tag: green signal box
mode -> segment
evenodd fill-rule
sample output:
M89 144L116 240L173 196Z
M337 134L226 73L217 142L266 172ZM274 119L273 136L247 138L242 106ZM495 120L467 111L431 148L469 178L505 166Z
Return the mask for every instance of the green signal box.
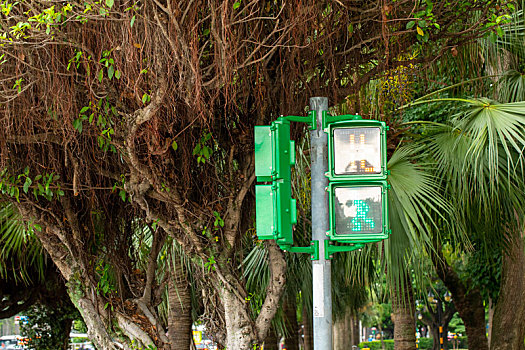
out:
M295 142L290 139L290 122L281 116L269 126L256 126L254 135L255 143L255 172L258 182L270 182L272 184L256 185L256 228L259 239L275 239L280 246L291 246L293 242L293 225L297 222L296 202L291 195L291 167L295 165Z
M256 230L258 238L262 240L267 239L275 239L274 234L276 226L275 221L274 200L275 196L272 189L272 185L256 185L255 189L256 199Z
M296 200L291 197L291 188L287 182L275 182L271 185L256 185L256 230L259 239L275 239L277 244L289 246L293 245L293 227L297 222Z
M271 126L256 126L254 134L255 146L255 171L258 182L267 182L281 179L289 182L291 178L291 167L295 165L295 141L290 140L290 121L280 118L273 122Z
M272 133L269 126L255 126L254 132L255 150L255 174L258 182L267 182L272 181L272 171L273 167L272 162L273 155L272 146Z
M340 121L328 124L329 142L329 171L328 175L331 181L338 181L355 180L359 181L368 180L386 180L387 176L387 156L386 133L388 128L384 122L372 120L353 119L355 120Z
M374 242L388 238L390 232L388 218L388 184L384 181L367 181L359 182L355 181L346 183L342 182L331 182L328 189L329 193L330 228L329 235L331 240L349 243L363 243Z
M271 124L272 139L272 148L273 152L272 159L272 180L281 179L287 181L291 181L291 167L295 165L295 142L290 139L290 121L281 118L279 118Z
M373 120L364 120L359 116L348 115L344 116L327 116L325 120L325 130L328 134L328 173L326 174L330 181L328 189L329 193L329 206L330 226L328 234L331 240L354 244L374 242L388 238L390 233L388 219L387 151L386 134L388 128L384 122Z
M286 245L291 246L293 243L293 227L297 222L296 200L291 197L291 186L289 182L277 182L273 185L275 193L274 208L277 213L275 223L276 221L275 239L277 244L281 246Z

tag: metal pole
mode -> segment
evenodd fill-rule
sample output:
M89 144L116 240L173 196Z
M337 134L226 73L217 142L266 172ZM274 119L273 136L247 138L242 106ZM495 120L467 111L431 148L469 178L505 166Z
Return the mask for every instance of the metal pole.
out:
M328 157L327 136L322 127L322 112L328 110L328 97L312 97L310 101L310 109L316 112L317 125L316 129L310 132L311 152L311 182L312 240L319 240L319 260L312 262L313 286L313 324L314 350L332 350L332 308L331 285L331 261L325 259L325 247L324 242L327 238L326 233L329 228L328 194L326 190L328 180L325 174L328 170Z

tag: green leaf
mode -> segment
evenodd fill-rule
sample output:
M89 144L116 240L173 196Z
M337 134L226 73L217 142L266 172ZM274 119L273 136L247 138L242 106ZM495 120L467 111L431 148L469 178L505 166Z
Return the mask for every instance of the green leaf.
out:
M130 24L131 27L133 27L134 23L136 19L136 18L135 14L131 19Z
M23 189L24 193L28 193L29 188L32 183L32 180L28 177L26 177L25 184L24 182Z
M99 82L102 82L103 76L103 70L100 70L99 73L98 78Z
M178 145L176 141L174 139L171 145L174 151L176 151L178 149Z
M416 22L414 21L409 21L406 26L406 29L411 29L413 26L414 28L414 26Z
M106 0L106 5L110 8L112 8L114 4L114 0Z
M89 106L85 106L80 110L80 114L82 114L89 110L90 108Z
M113 65L109 66L108 71L108 78L111 80L113 77L115 71L113 66L111 66Z
M121 75L121 72L118 70L116 70L114 74L114 75L116 79L120 79Z
M241 4L241 0L237 0L233 5L233 9L235 10L239 8Z
M73 127L80 133L82 133L83 127L82 120L80 118L73 120Z

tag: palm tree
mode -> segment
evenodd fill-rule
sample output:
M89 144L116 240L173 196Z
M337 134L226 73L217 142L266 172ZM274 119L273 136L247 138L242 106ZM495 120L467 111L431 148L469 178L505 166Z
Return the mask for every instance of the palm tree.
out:
M522 320L525 315L525 306L521 300L521 286L525 286L525 275L520 271L524 257L520 232L523 225L518 218L522 217L524 211L523 150L525 146L525 102L501 104L487 99L449 99L446 101L462 103L464 111L451 120L450 124L432 125L427 128L428 135L422 140L428 155L434 159L438 168L438 177L447 180L443 184L454 202L458 214L457 221L468 233L480 235L488 243L505 249L502 284L494 319L494 329L491 349L521 348L525 334L525 325ZM459 306L457 311L462 312Z

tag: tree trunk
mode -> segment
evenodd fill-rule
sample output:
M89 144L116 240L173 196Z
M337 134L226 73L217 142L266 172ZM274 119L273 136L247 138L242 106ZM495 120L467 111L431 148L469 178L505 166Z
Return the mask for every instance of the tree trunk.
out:
M69 336L70 333L72 328L73 321L74 320L69 318L62 321L61 324L63 330L62 345L61 350L68 350L69 348L70 337Z
M224 308L226 332L226 345L227 349L246 350L253 350L253 346L256 342L256 337L254 328L250 317L247 311L245 303L237 293L226 286L222 286L220 289L221 298Z
M303 330L304 350L313 350L313 329L312 322L313 322L311 317L310 314L306 308L307 307L303 305L303 312L302 314Z
M494 314L494 307L495 309L494 300L490 297L489 297L488 316L488 344L492 343L491 342L492 334L492 329Z
M285 318L286 326L288 333L287 337L285 339L285 345L287 350L299 350L299 346L298 331L299 330L297 318L297 304L295 296L289 296L283 299L283 309Z
M384 350L386 347L384 340L382 326L381 322L378 322L378 329L380 337L381 345L381 349L383 349Z
M485 309L483 305L483 300L479 289L472 287L472 283L468 281L464 284L452 267L447 264L446 260L442 254L441 246L435 244L433 253L431 251L432 261L438 275L452 295L455 307L464 323L470 349L488 350L488 341L486 336L485 315Z
M523 237L518 234L509 241L507 251L503 258L501 287L500 292L494 313L491 340L491 350L521 350L525 349L524 343L525 331L525 261Z
M412 287L410 281L405 283L404 288L397 287L394 291L392 301L394 328L394 348L397 350L415 350L416 348L414 306L414 300Z
M344 317L348 319L347 323L350 327L349 326L350 334L350 343L348 348L350 348L353 346L357 346L360 342L359 325L359 321L358 316L354 313L350 313Z
M190 286L188 282L186 272L183 263L178 259L174 259L175 261L171 275L168 284L169 313L168 318L168 337L170 344L168 349L175 350L189 350L191 345L192 331L191 302L191 297Z
M350 338L349 331L349 327L346 315L342 318L334 320L333 325L333 344L334 350L345 350L350 348L349 343Z
M280 338L276 332L275 327L271 326L267 336L264 342L264 350L279 350L279 344Z
M448 327L443 327L443 330L440 337L439 326L435 325L437 326L434 326L430 327L431 332L433 341L433 345L432 350L437 350L446 349L448 348L447 341ZM444 338L443 339L443 344L441 344L441 342L440 338Z

